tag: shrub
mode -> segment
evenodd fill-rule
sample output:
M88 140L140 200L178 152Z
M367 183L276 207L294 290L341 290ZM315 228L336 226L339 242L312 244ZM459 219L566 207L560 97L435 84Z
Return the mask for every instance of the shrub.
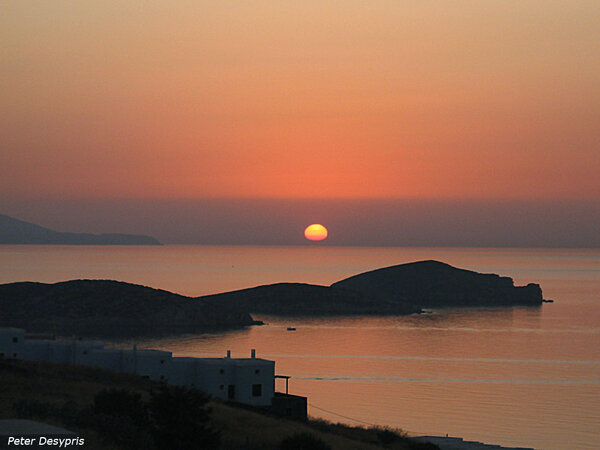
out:
M299 433L294 435L283 440L279 446L279 450L331 450L331 446L322 440L318 438L312 434L308 433Z
M96 394L94 401L94 413L112 416L121 416L130 419L131 422L139 426L147 424L149 419L147 405L143 402L140 394L131 392L125 389L111 389L105 389Z
M176 448L180 450L204 448L209 449L219 448L220 442L220 433L212 428L209 424L210 418L210 410L207 406L208 396L196 390L179 387L171 387L163 386L151 392L151 398L149 407L152 425L152 430L155 443L158 449L171 449Z

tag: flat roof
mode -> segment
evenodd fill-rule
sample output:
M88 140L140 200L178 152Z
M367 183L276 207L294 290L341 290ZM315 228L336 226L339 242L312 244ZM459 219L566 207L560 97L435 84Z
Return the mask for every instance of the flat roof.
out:
M270 364L275 362L273 361L260 358L214 358L192 357L174 357L172 361L197 361L200 363L215 365L227 364L230 365L250 365L258 363L261 364Z
M172 355L172 352L160 350L152 349L136 349L135 351L132 349L107 348L102 348L100 349L93 349L94 353L112 353L117 354L121 353L134 355L132 354L136 353L138 355L150 355L148 354L155 355L168 356Z

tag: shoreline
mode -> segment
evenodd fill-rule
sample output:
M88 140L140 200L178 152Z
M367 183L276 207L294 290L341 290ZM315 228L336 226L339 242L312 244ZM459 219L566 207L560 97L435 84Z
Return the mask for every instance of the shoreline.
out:
M469 441L459 437L447 436L410 436L414 439L423 442L428 442L438 446L442 450L536 450L531 447L509 447L493 444L488 444L477 441Z

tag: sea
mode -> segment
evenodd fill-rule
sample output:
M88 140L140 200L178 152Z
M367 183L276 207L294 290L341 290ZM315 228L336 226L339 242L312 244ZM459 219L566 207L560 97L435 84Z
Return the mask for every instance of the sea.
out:
M289 393L308 397L309 416L353 425L398 427L411 435L447 435L494 444L549 449L600 449L600 249L388 248L309 246L272 247L234 246L164 246L156 247L112 246L0 246L0 282L30 281L51 282L73 279L116 279L195 296L278 282L302 282L326 285L361 272L392 265L428 259L439 260L461 268L510 276L519 285L532 282L541 284L545 298L555 300L537 307L442 309L416 315L393 317L362 317L294 318L257 316L265 325L224 332L137 340L139 347L171 350L175 356L224 356L229 349L235 357L247 357L254 348L259 357L276 360L276 374L290 376ZM283 378L276 381L278 391L286 390ZM127 346L133 342L112 343Z

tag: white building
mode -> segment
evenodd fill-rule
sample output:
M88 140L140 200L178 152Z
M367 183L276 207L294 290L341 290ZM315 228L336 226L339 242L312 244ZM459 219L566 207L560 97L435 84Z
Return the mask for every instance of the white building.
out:
M154 350L123 349L105 348L103 342L97 341L72 339L66 340L28 338L24 330L15 328L0 328L0 357L49 362L53 363L95 366L116 372L138 374L156 381L161 381L169 384L199 389L217 398L258 406L268 406L272 404L275 387L275 361L257 358L253 349L250 358L231 358L230 351L225 358L210 358L172 357L172 352Z
M99 341L78 340L74 339L68 340L38 339L31 339L26 337L23 347L22 354L22 359L33 360L66 364L86 364L89 360L89 356L93 351L100 350L104 347L103 342Z
M264 406L271 405L275 389L275 362L255 357L254 349L250 358L231 358L230 353L224 358L172 358L168 380L169 384L179 385L197 388L217 398L258 406Z
M22 351L25 338L25 332L23 329L13 328L0 328L0 357L9 358L22 358Z
M156 381L162 381L167 382L168 374L168 370L172 357L172 352L153 350L138 350L135 345L133 349L95 349L87 354L85 359L82 358L79 363L87 365L100 367L109 370L122 373L138 374L149 378Z

